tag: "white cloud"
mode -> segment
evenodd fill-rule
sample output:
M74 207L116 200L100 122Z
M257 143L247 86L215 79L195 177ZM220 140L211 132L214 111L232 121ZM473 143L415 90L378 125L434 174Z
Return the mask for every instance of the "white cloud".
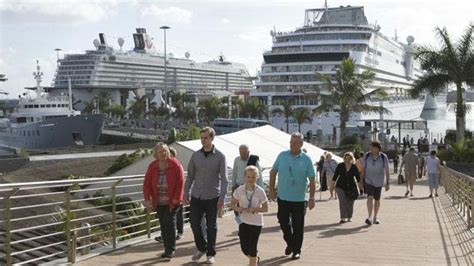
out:
M227 18L223 18L219 21L221 21L221 23L226 24L230 23L230 20Z
M248 31L243 32L238 35L241 39L249 41L262 41L270 39L270 29L266 27L260 26L259 27L255 27L247 30Z
M12 47L8 47L4 48L0 46L0 55L1 53L0 62L0 73L5 74L6 69L8 65L8 62L14 58L17 51L16 49Z
M18 52L15 48L9 47L2 49L0 46L0 54L2 54L0 62L0 73L6 74L7 81L1 84L1 89L9 93L8 98L14 98L24 92L24 87L32 87L37 84L33 78L32 74L36 69L36 60L38 60L41 68L41 72L44 72L42 86L50 86L56 70L56 54L50 54L44 57L40 56L36 58L32 58L26 61L22 61L20 62L17 60Z
M90 0L86 1L76 0L48 1L24 0L4 0L0 2L0 15L7 21L28 23L49 22L61 21L61 23L79 23L98 22L107 18L114 13L113 9L117 4L117 0Z
M193 15L191 11L178 7L173 6L167 7L160 7L156 4L146 5L142 4L141 7L142 16L154 16L158 18L163 21L181 23L185 23L187 24L191 22L192 15Z

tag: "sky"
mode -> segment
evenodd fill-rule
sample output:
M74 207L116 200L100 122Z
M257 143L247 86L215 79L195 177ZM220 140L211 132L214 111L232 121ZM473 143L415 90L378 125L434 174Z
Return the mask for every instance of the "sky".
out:
M105 33L109 44L118 49L117 39L121 37L125 39L124 49L128 50L133 47L132 35L137 27L146 28L159 52L163 50L163 32L158 28L164 24L172 28L167 31L167 51L172 53L177 57L184 57L185 52L189 52L192 59L199 62L212 60L223 54L227 60L245 64L251 74L256 74L263 60L262 53L271 49L272 42L270 32L274 28L278 31L291 31L304 24L304 9L324 7L324 0L177 0L173 1L133 0L0 0L0 73L6 74L8 81L0 84L0 89L10 93L9 97L15 97L22 92L24 87L36 85L32 75L38 59L44 76L43 86L49 86L55 73L57 53L53 49L61 48L60 58L66 53L78 53L94 48L92 41L98 38L99 31ZM363 6L369 23L380 25L382 33L392 38L396 33L402 41L409 35L415 36L415 43L436 45L437 42L433 31L436 26L446 27L454 39L458 39L469 23L474 23L474 0L365 0L353 1L327 0L329 8L342 5Z

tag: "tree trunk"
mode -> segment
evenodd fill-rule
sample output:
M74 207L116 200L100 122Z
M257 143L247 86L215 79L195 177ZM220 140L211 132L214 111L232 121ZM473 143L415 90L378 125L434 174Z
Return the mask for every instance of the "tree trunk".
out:
M298 123L298 132L301 133L301 123Z
M341 110L340 117L340 141L342 141L346 136L346 122L347 124L349 114L346 112L342 112Z
M289 117L286 117L286 132L289 133Z
M456 85L457 89L456 94L456 141L458 142L464 138L465 136L466 123L465 118L465 109L463 104L462 91L462 86L461 82L457 82Z

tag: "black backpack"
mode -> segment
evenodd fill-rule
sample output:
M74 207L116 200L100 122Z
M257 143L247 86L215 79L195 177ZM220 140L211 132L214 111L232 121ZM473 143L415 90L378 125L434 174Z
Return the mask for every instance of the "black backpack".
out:
M256 155L250 155L247 163L247 166L254 165L252 166L256 166L256 164L259 160L259 157Z

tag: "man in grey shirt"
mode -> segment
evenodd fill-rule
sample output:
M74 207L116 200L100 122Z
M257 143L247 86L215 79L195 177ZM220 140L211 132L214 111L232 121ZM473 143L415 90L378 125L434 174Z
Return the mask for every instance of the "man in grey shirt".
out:
M215 247L217 230L216 223L218 209L223 207L225 197L228 189L227 168L226 160L224 154L215 148L212 143L216 132L211 127L205 127L200 131L201 141L203 148L193 153L188 166L188 173L184 188L184 200L185 204L190 204L190 221L196 246L198 250L196 254L191 258L196 263L201 257L207 253L207 264L214 264L216 252ZM207 225L207 242L204 238L201 228L201 220L204 214Z
M380 207L381 191L384 184L384 180L386 180L385 187L385 191L389 191L389 180L390 176L388 159L386 155L381 152L381 144L377 141L373 141L370 146L370 152L364 155L362 162L362 167L363 169L361 175L363 177L365 186L365 191L367 194L367 201L368 217L365 222L369 225L374 224L378 224L381 222L376 218ZM373 221L372 218L372 210L373 212Z

